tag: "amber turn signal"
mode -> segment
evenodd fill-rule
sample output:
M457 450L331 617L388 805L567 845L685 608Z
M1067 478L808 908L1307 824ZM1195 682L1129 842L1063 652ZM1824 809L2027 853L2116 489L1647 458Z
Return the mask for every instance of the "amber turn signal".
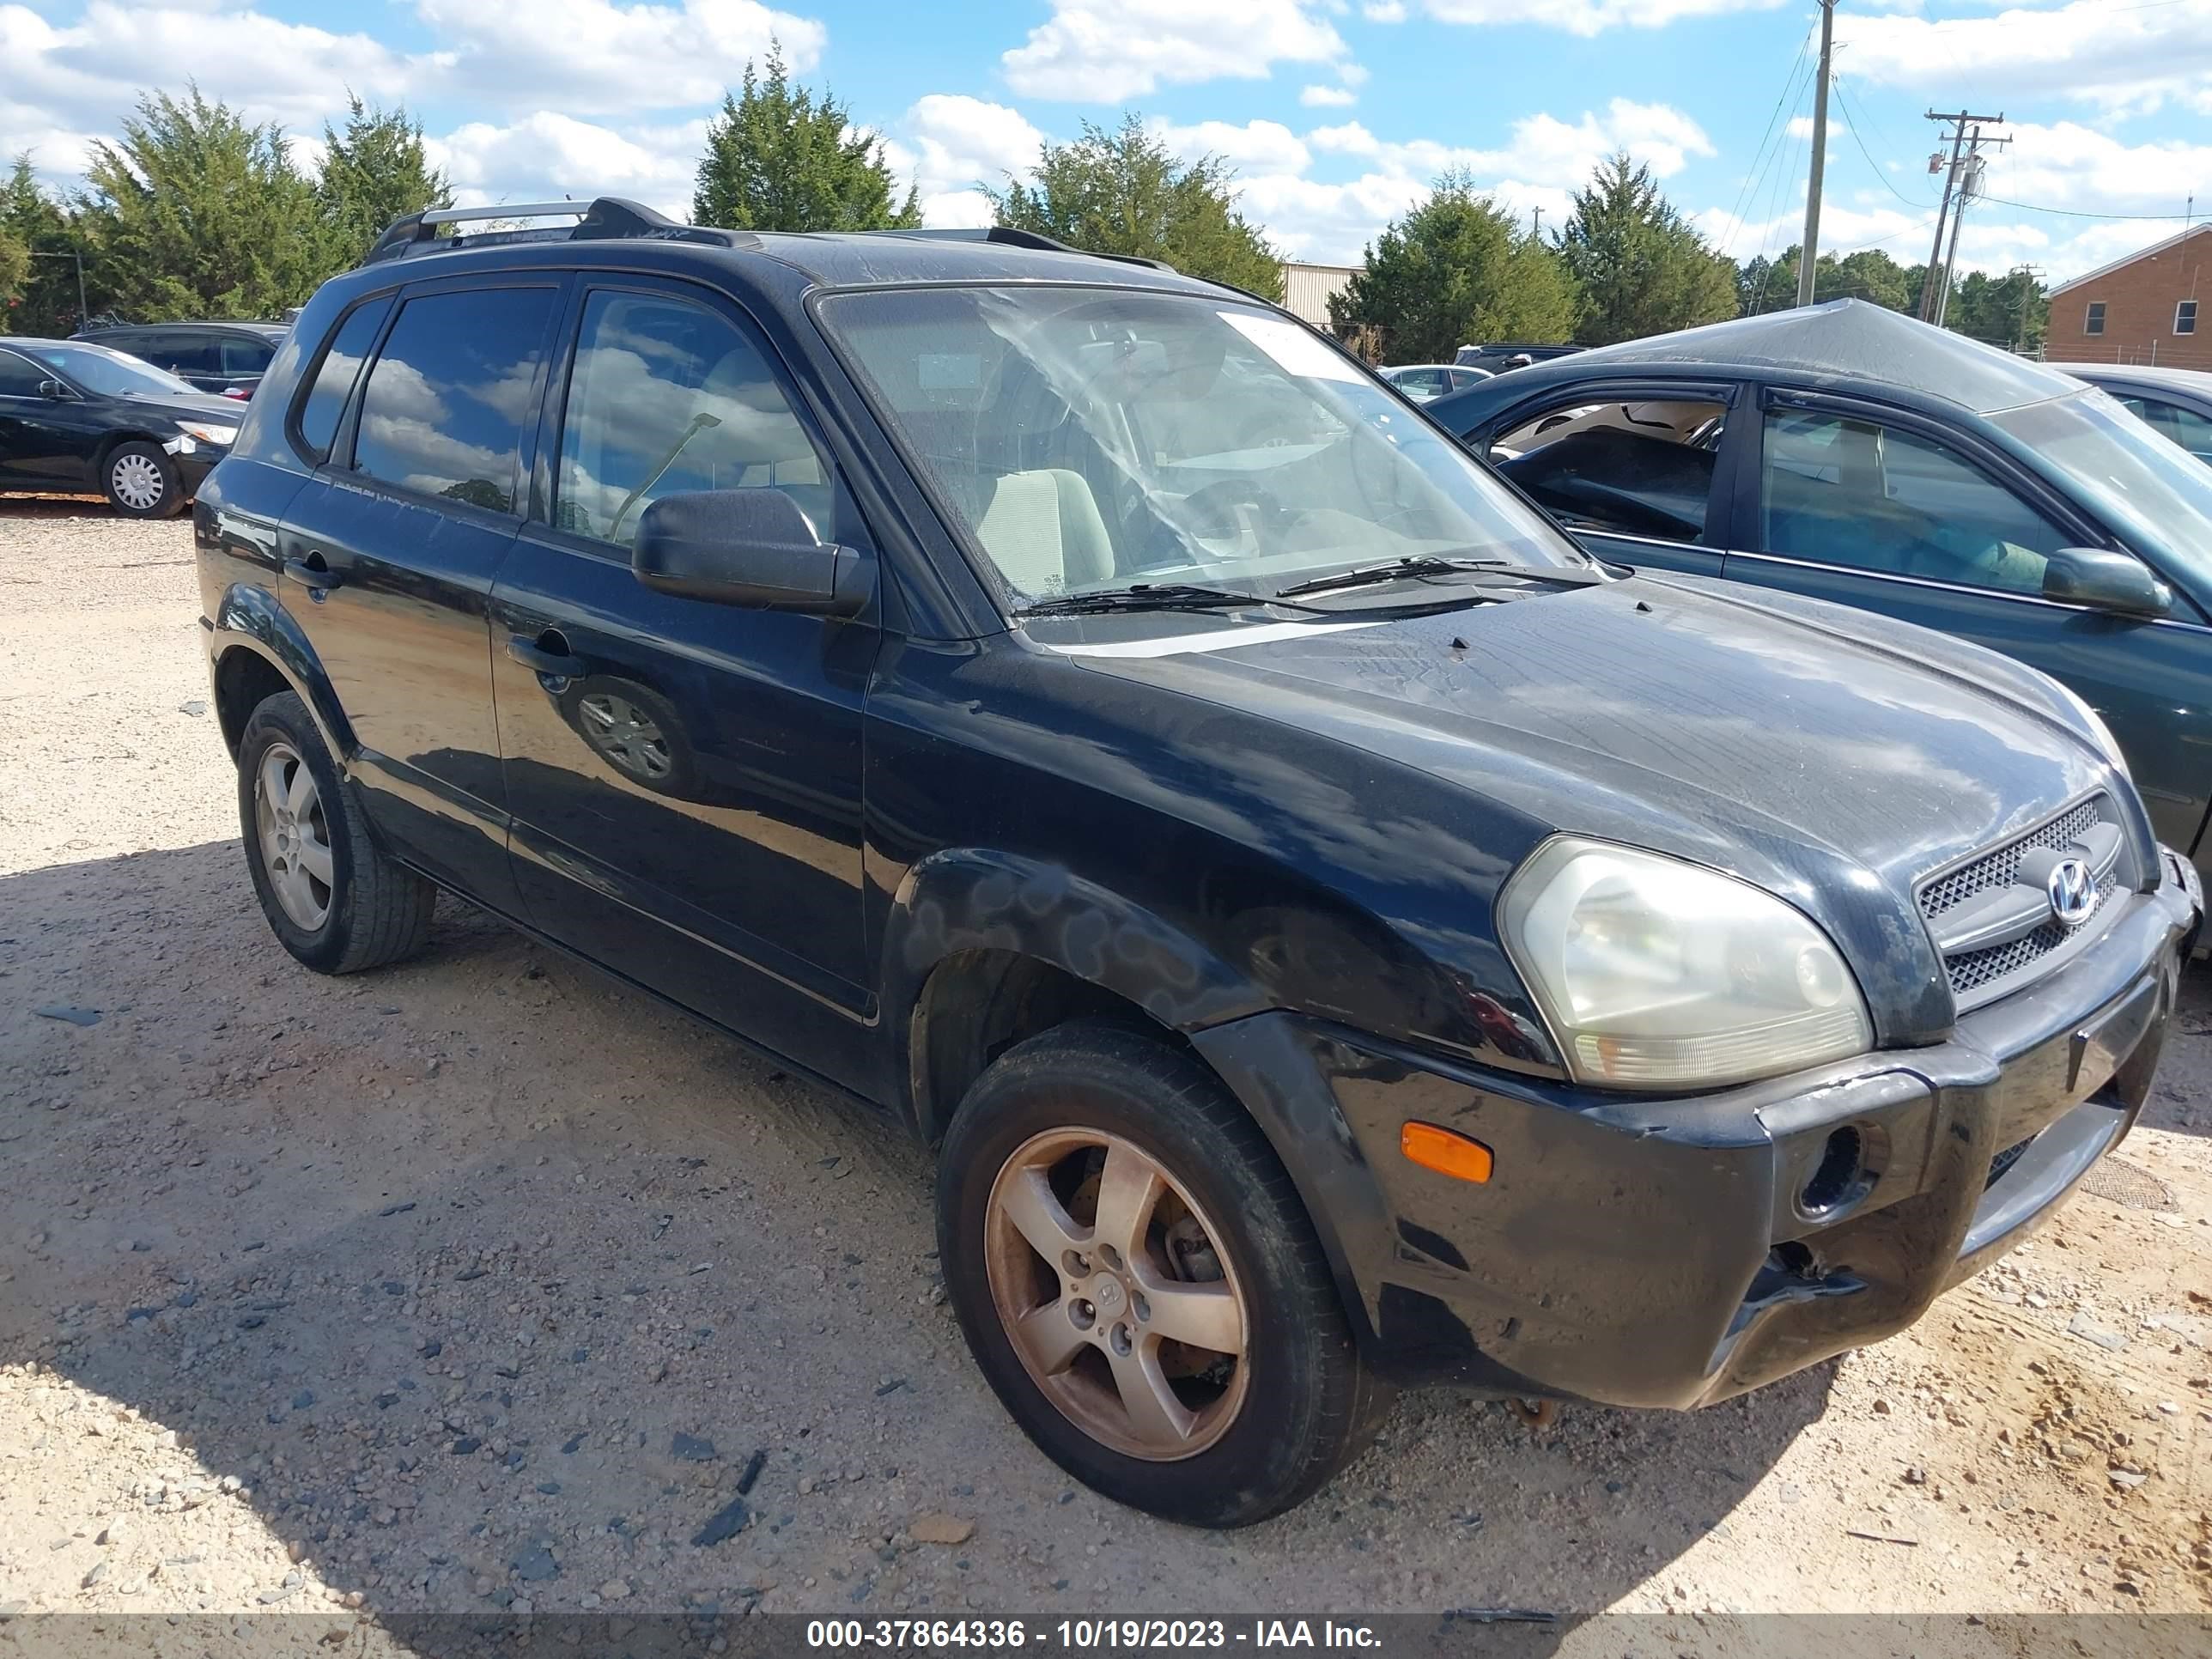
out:
M1401 1131L1401 1152L1413 1163L1450 1176L1478 1183L1487 1182L1492 1171L1493 1161L1491 1150L1480 1141L1424 1121L1407 1121Z

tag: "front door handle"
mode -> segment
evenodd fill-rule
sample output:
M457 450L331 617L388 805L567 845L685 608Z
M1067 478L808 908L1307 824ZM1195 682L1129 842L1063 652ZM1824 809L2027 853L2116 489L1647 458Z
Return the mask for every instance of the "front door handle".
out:
M302 558L289 559L283 564L284 573L307 588L319 594L342 585L343 578L341 573L331 569L321 551L311 551Z
M563 678L579 678L589 672L588 665L582 659L569 653L566 639L557 629L547 629L532 638L517 635L509 636L506 648L508 657L539 675Z

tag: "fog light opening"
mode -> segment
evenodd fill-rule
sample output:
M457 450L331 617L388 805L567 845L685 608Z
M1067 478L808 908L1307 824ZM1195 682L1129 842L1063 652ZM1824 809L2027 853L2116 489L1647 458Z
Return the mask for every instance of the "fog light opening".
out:
M1802 1242L1786 1241L1772 1247L1770 1256L1770 1266L1774 1269L1793 1278L1808 1279L1819 1277L1818 1261L1811 1249Z
M1820 1162L1800 1193L1798 1203L1802 1213L1815 1217L1832 1210L1853 1195L1859 1184L1863 1156L1863 1139L1856 1127L1847 1127L1834 1130L1827 1139Z

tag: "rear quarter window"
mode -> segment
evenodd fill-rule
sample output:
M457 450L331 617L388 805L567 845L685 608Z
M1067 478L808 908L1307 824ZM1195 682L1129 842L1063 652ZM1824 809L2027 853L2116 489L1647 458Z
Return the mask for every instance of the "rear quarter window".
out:
M344 408L392 303L389 295L362 302L345 314L330 340L301 398L295 424L295 441L307 459L319 463L327 458Z

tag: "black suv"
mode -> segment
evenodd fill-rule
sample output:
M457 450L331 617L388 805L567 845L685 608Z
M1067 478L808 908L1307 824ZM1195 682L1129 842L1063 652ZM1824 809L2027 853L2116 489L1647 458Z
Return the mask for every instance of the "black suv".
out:
M938 1216L945 1283L978 1362L1013 1416L1068 1471L1127 1503L1204 1525L1247 1522L1301 1500L1364 1444L1396 1386L1683 1408L1720 1400L1899 1328L2028 1230L2129 1130L2152 1082L2201 897L2081 704L2033 669L1854 611L1598 564L1333 343L1254 298L1146 263L1085 257L1019 233L759 235L688 228L602 199L571 230L441 234L450 211L403 222L308 305L195 514L213 676L256 891L283 945L319 971L368 969L422 947L441 886L808 1071L941 1147Z
M73 338L94 342L141 358L184 380L197 389L242 401L250 398L262 379L287 331L282 324L237 321L107 325L82 330Z

